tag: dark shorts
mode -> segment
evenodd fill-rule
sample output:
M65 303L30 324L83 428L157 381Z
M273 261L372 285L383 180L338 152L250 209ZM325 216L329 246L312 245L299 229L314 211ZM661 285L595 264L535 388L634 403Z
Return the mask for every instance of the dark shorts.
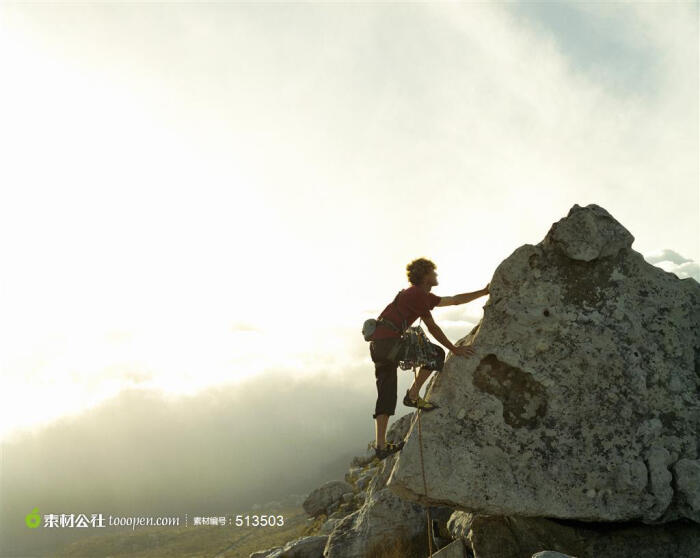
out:
M398 360L389 360L388 354L400 339L382 339L370 342L370 354L375 366L375 373L377 390L378 394L373 419L380 415L394 415L397 401L397 376ZM443 368L445 356L444 348L430 342L431 349L435 355L436 365L434 369L439 371Z

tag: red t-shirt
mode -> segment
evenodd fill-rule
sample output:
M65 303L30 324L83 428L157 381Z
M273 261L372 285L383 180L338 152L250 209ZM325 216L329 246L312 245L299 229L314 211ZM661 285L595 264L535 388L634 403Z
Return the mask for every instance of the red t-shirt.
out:
M402 324L402 319L405 319L407 327L412 325L415 320L420 316L423 320L430 316L430 310L436 306L440 301L441 297L425 291L419 287L415 285L401 291L396 299L396 304L390 303L382 312L379 317L388 319L400 329ZM399 338L400 334L389 327L379 324L378 325L371 339L376 340L390 338Z

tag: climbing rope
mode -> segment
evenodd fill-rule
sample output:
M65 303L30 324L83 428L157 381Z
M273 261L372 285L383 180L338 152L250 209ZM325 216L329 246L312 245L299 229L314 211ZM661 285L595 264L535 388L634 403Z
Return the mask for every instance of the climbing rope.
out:
M419 322L418 326L404 329L401 340L402 342L400 350L403 354L399 355L398 362L401 369L406 370L412 369L414 374L414 382L417 382L416 368L424 366L429 369L435 369L437 355L431 350L430 343ZM426 474L425 472L422 437L421 413L422 409L418 408L418 430L420 459L425 498L428 499ZM433 557L433 542L432 525L429 508L426 504L429 556Z
M424 340L427 345L428 340L420 327L420 320L416 331L421 333L414 336L417 347L415 359L411 362L414 375L414 382L417 383L417 377L416 368L419 363L424 365L427 361L427 355L423 347ZM425 498L428 498L427 484L424 461L422 435L421 418L422 410L417 408L418 418L419 451ZM432 558L433 554L432 547L432 525L429 506L426 505L427 527L428 537L429 557Z
M427 490L427 484L424 463L421 421L421 409L418 409L418 424L419 446L419 451L421 466L424 489L424 494L426 498L428 497ZM428 538L429 554L430 558L433 556L432 549L432 524L430 516L430 511L428 505L426 507ZM416 366L413 365L414 381L417 379Z

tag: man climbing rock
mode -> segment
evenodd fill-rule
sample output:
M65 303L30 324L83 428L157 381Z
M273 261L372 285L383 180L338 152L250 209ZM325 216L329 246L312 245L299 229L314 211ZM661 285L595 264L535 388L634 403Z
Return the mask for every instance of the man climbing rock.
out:
M440 297L430 292L432 287L438 285L436 266L432 261L420 257L407 265L407 277L412 286L399 292L395 299L383 311L378 318L376 329L370 340L370 355L375 365L376 386L378 394L374 412L376 439L374 446L376 458L382 459L400 450L403 446L403 442L396 444L386 442L385 438L389 416L394 415L397 398L397 383L398 347L402 330L410 326L420 316L431 334L454 354L465 357L474 354L474 349L470 346L454 346L433 319L430 310L436 306L444 306L464 304L489 293L489 285L479 291L447 297ZM444 364L445 352L443 348L433 343L429 343L428 352L432 357L432 366L423 365L403 400L404 405L417 408L427 412L437 407L420 397L420 389L433 370L441 371Z

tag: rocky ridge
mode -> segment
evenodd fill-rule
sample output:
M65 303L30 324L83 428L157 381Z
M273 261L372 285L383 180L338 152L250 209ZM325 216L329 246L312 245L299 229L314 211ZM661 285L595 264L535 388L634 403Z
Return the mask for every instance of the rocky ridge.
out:
M584 207L574 205L566 217L553 225L542 243L518 247L494 272L482 321L459 343L473 343L477 354L466 358L449 355L443 371L432 379L426 392L441 408L421 416L424 463L428 477L428 495L424 494L415 413L411 413L394 422L388 434L389 441L407 440L403 451L380 462L367 455L354 458L344 480L326 483L308 496L303 506L311 516L307 536L281 547L253 554L257 558L312 557L339 558L404 556L427 557L426 505L432 514L436 556L495 558L574 556L581 558L700 557L700 312L700 285L692 278L683 280L648 263L631 248L633 236L604 209L594 204Z

